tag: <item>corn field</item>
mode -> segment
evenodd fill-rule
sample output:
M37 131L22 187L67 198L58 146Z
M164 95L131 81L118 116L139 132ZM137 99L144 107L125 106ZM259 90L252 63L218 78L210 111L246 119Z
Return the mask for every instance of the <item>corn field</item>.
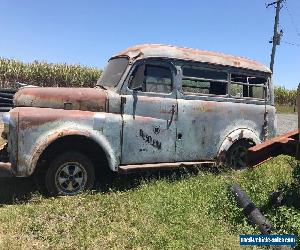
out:
M289 90L284 87L280 86L279 87L275 87L274 91L275 93L275 102L278 104L288 106L295 106L296 104L297 90Z
M25 83L31 85L43 86L70 87L93 87L102 73L102 71L98 69L79 65L55 64L35 61L31 63L24 63L19 61L8 59L0 58L0 88L16 88L15 82ZM280 87L275 87L275 100L276 104L290 106L295 106L297 91L295 90L289 90L284 87L278 86Z
M78 87L93 87L97 81L100 76L102 71L98 69L79 65L57 64L48 63L44 62L39 62L35 61L31 63L24 63L19 61L7 59L0 58L0 88L15 88L15 82L19 82L24 83L31 85L41 86Z

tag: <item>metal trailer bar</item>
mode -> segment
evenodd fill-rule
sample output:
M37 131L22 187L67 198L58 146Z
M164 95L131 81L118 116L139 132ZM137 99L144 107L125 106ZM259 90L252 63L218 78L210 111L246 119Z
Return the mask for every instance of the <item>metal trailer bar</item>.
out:
M299 134L298 130L295 130L274 138L266 141L260 144L258 144L248 149L247 158L247 167L253 167L258 165L277 156L282 154L291 156L297 158L295 159L300 159L300 153L298 149L299 147Z
M297 92L297 99L296 99L298 114L298 130L292 131L285 134L266 141L260 144L258 144L248 149L247 158L247 166L252 167L260 164L272 158L282 154L287 155L294 157L298 160L300 160L300 149L299 145L300 145L299 139L300 123L300 83Z

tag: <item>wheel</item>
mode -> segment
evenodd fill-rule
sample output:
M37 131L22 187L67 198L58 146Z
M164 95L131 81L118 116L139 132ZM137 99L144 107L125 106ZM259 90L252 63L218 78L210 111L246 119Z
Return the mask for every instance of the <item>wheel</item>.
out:
M226 165L233 169L238 170L242 170L247 168L246 161L247 152L250 147L254 145L254 144L250 142L245 140L241 140L234 143L229 149L226 154Z
M86 156L78 152L71 151L62 154L56 157L50 164L46 172L45 180L45 184L47 192L51 195L75 195L85 190L89 190L93 187L95 179L95 172L93 164Z

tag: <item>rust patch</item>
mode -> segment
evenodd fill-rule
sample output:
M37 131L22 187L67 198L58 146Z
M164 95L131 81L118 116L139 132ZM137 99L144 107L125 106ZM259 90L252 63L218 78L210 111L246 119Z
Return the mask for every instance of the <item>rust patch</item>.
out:
M216 160L218 163L225 162L226 158L226 152L228 152L224 150L220 152Z
M239 135L238 139L242 139L244 136L243 137L244 130L241 130L240 134Z
M249 167L253 167L281 154L288 155L293 157L297 157L297 153L299 146L299 142L297 137L299 136L299 131L295 130L283 135L279 136L256 145L248 149L247 158L247 164Z
M199 112L222 112L225 111L221 108L219 108L219 106L220 104L217 105L216 102L203 102L198 106L193 107L193 110Z
M26 129L42 125L49 122L52 122L65 119L72 118L72 120L76 120L92 118L94 114L93 112L76 110L58 110L46 108L41 109L39 108L23 107L25 108L18 108L18 110L22 112L19 113L19 124L21 130L26 130Z
M94 88L53 88L49 87L37 88L33 87L33 88L28 87L22 89L17 92L14 98L14 105L17 107L34 107L49 108L64 109L79 110L99 112L106 111L107 105L107 94L105 90Z
M154 119L150 117L146 117L138 116L140 117L136 117L135 119L141 122L148 123L152 122L152 119Z
M266 66L256 61L247 58L229 55L221 53L208 51L189 48L181 47L177 47L169 45L155 44L143 44L141 45L133 46L123 51L114 57L122 56L126 56L130 57L132 55L142 54L144 58L145 57L165 57L181 59L185 60L196 61L218 65L231 66L239 68L245 68L263 72L271 74L271 70Z

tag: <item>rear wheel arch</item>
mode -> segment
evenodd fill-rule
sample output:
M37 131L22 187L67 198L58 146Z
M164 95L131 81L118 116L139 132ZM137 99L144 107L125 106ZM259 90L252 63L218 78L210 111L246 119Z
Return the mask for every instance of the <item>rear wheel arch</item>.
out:
M237 129L228 134L223 141L218 151L218 155L217 158L218 162L226 162L226 154L230 149L231 148L238 143L244 141L250 143L251 145L255 145L261 143L261 141L256 133L249 129Z

